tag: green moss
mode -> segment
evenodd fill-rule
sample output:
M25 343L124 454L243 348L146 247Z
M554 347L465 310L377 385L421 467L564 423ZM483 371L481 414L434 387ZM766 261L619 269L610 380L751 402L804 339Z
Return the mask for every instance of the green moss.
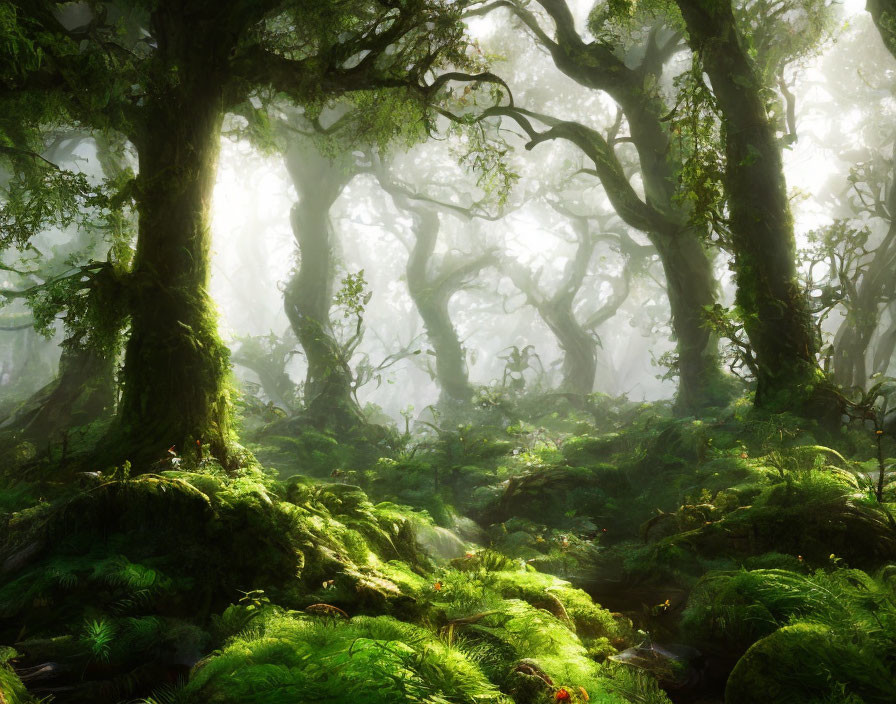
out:
M574 588L567 582L552 575L529 571L501 571L489 574L486 578L487 583L505 598L521 599L552 612L559 610L551 602L559 602L568 618L564 619L568 624L573 625L575 632L581 637L596 638L619 638L625 635L619 622L612 617L610 612L596 604L584 591Z
M7 704L32 704L37 701L29 695L24 685L9 665L7 661L16 656L16 652L9 648L0 646L0 699Z
M729 678L725 693L725 704L751 704L759 699L771 702L862 702L873 704L891 702L896 683L892 670L884 661L877 659L869 660L861 648L839 638L824 624L798 623L780 629L753 645L738 663Z
M255 624L250 632L234 639L221 650L197 666L193 676L183 693L184 702L278 704L296 701L317 701L385 703L436 701L463 703L510 702L485 677L477 665L461 649L446 644L426 630L385 617L358 617L346 622L285 615L272 615Z
M801 574L778 569L718 573L707 576L693 592L683 618L683 630L688 637L707 650L737 656L743 654L729 680L725 702L735 703L752 701L759 696L771 697L771 701L824 701L828 700L853 701L885 702L896 686L890 663L893 653L893 635L896 631L896 600L887 569L876 578L858 570L836 567L830 571Z

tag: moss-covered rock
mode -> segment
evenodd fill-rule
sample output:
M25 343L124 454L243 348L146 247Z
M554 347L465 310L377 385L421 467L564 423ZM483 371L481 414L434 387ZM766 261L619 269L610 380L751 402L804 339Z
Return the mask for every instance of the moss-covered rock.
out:
M375 507L357 487L338 485L305 487L285 486L256 470L232 478L219 472L171 472L103 482L10 515L0 551L4 572L0 587L0 642L18 642L23 664L34 665L50 660L85 675L67 696L70 701L114 701L141 693L154 679L179 676L210 647L209 618L232 603L276 603L298 609L320 601L353 613L415 613L414 598L406 589L428 560L417 548L412 521L393 506Z
M881 662L876 660L869 661L860 649L838 638L823 624L797 623L778 630L754 644L736 665L729 678L725 692L725 704L752 704L758 700L776 704L803 702L807 704L836 701L875 704L891 703L896 684L892 669L881 669Z

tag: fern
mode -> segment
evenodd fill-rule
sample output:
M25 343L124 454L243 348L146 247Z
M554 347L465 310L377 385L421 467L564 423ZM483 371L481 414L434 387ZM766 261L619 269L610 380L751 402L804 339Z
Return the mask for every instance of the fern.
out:
M115 635L115 630L113 625L109 621L97 620L86 621L84 625L81 641L87 646L90 659L101 662L109 662L111 653L112 645Z

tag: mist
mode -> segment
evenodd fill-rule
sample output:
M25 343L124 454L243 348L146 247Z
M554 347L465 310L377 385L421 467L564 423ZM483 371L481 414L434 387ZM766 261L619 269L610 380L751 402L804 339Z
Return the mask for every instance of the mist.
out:
M0 704L345 703L871 704L893 701L896 604L896 0L255 0L0 1Z

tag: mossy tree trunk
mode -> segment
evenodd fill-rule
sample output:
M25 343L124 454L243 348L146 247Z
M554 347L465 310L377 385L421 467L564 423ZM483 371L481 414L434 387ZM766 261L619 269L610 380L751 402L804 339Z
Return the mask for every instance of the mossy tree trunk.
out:
M333 330L330 314L334 293L334 258L335 236L330 219L330 209L353 175L348 163L331 162L310 145L293 143L286 152L286 166L300 198L291 210L291 224L299 254L298 268L290 279L284 291L285 310L306 357L307 371L304 389L305 412L309 420L318 427L344 431L362 422L363 417L353 394L353 373Z
M718 340L705 323L704 311L716 298L717 284L711 262L700 239L693 235L670 238L651 238L657 248L666 278L666 289L672 314L672 329L677 343L679 380L676 407L681 413L690 413L706 407L722 405L730 398L729 386L720 368L718 354Z
M707 3L700 0L677 0L685 19L692 48L699 53L723 116L726 160L725 186L730 210L730 244L735 261L736 303L744 317L744 326L758 364L756 404L786 410L803 411L812 397L819 378L815 358L816 344L807 301L797 281L794 230L786 190L780 145L766 107L764 87L739 35L730 1Z
M56 378L32 395L3 426L3 430L20 434L22 438L42 445L64 443L68 429L89 424L108 417L114 412L117 394L116 381L117 343L123 324L123 308L120 304L122 289L121 282L112 265L107 263L93 267L87 287L88 306L99 312L89 333L83 330L71 333L63 342Z
M114 357L102 354L94 350L80 347L77 340L68 339L63 343L57 377L30 397L3 426L3 430L21 434L21 438L34 442L57 444L68 429L85 425L105 417L114 410L116 397Z
M143 125L135 142L139 158L138 200L139 234L129 288L131 333L126 347L123 386L118 426L125 456L143 458L164 457L167 447L194 457L198 445L208 445L215 456L227 463L230 432L230 406L228 390L229 352L218 336L215 311L208 294L210 271L210 211L217 168L229 46L216 38L226 35L189 12L189 8L167 3L153 15L158 45L154 69L155 81L143 111Z

